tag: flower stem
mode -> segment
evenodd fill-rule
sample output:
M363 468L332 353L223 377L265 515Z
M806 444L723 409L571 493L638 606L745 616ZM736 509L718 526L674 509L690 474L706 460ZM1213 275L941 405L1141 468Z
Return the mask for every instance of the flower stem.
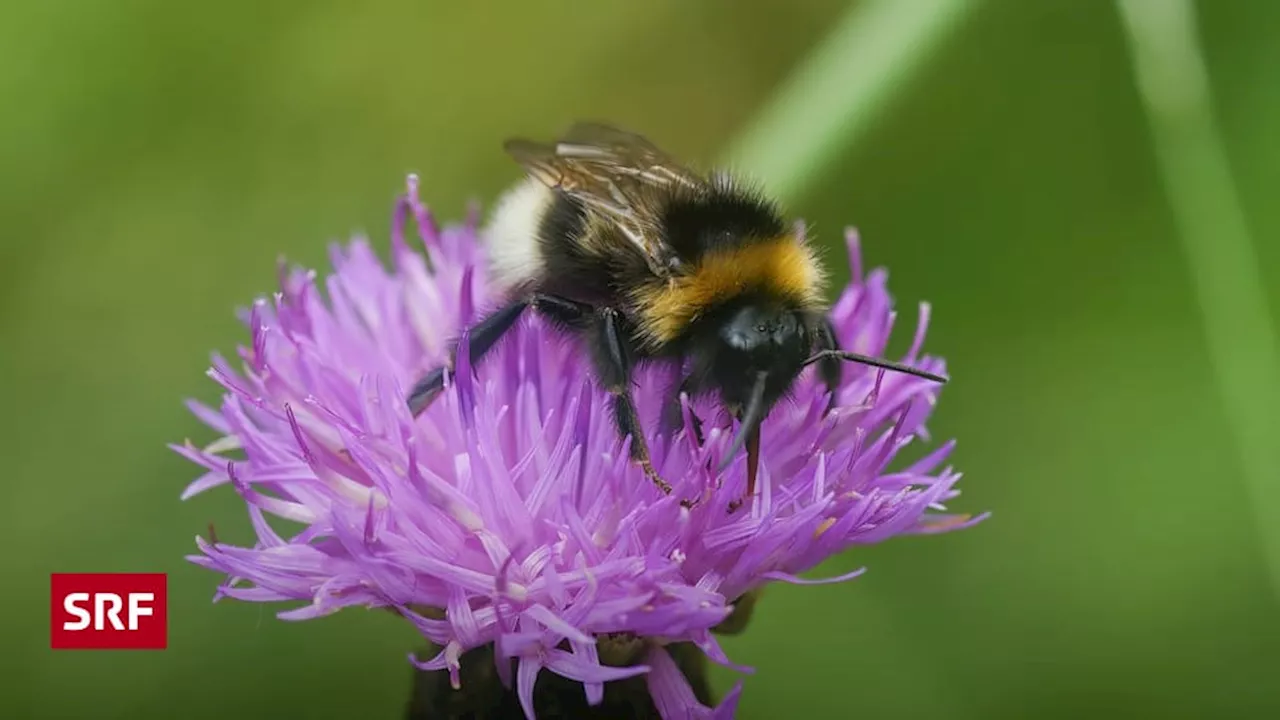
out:
M1273 592L1280 598L1280 487L1276 469L1280 467L1280 360L1277 356L1277 341L1247 223L1212 110L1209 77L1201 54L1194 8L1190 0L1119 0L1119 13L1128 36L1137 86L1146 111L1155 154L1197 293L1212 366L1255 516L1256 528L1268 565Z
M729 148L728 161L739 171L767 182L772 194L784 199L798 198L816 178L824 165L858 140L891 99L893 92L905 88L912 74L923 65L954 27L978 4L977 0L937 0L927 3L898 0L864 0L851 5L828 36L808 56Z
M464 653L460 666L461 682L457 691L451 687L448 672L414 670L411 698L405 713L406 720L448 720L468 718L484 718L488 720L526 720L515 690L503 686L496 672L491 644ZM606 683L603 703L597 706L587 705L582 684L562 677L544 669L539 675L534 688L534 704L538 717L601 719L659 720L660 715L649 694L645 678L641 676ZM707 707L714 704L707 676L707 661L703 652L691 643L672 643L666 647L690 685L696 699Z

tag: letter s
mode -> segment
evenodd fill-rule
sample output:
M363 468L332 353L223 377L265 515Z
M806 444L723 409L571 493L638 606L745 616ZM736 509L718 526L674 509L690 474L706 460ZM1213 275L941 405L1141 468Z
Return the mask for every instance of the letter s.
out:
M91 621L91 613L77 604L82 602L87 603L91 597L88 593L70 593L64 599L64 611L77 617L79 621L64 621L63 626L64 630L79 631L88 628Z

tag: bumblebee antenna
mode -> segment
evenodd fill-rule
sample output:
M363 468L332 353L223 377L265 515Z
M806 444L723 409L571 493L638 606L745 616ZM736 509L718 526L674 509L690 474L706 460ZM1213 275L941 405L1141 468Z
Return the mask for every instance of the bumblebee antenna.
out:
M922 370L900 363L857 353L839 350L823 350L809 357L802 363L802 367L809 365L824 359L836 359L899 372L944 384L948 382L949 378Z

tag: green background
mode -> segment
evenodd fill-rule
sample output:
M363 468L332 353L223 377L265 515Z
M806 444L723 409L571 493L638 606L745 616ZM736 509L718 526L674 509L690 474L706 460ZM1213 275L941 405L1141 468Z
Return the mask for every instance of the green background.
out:
M508 134L550 135L578 117L606 118L643 131L681 156L712 161L845 10L841 2L358 3L8 2L0 12L0 322L2 580L0 714L7 717L398 717L407 692L414 633L391 616L355 611L297 625L276 621L269 606L209 602L219 577L182 561L211 519L229 541L250 537L242 507L228 488L181 504L177 494L198 471L163 444L211 437L183 408L182 397L218 398L204 372L211 349L228 352L246 338L231 311L273 287L277 255L324 268L326 242L365 229L385 248L391 203L409 170L421 173L424 199L450 220L518 178L499 145ZM961 440L954 461L966 472L956 509L995 512L992 520L963 534L898 540L832 560L829 571L867 564L871 572L847 586L771 589L746 635L725 641L730 656L759 670L748 682L740 716L903 718L1131 717L1280 717L1280 619L1258 538L1280 528L1258 527L1214 382L1194 289L1158 173L1115 6L1098 0L991 0L975 10L848 151L839 153L792 208L833 244L846 223L862 229L868 263L889 265L900 307L934 303L930 350L948 357L953 375L931 429ZM1280 2L1200 2L1200 22L1223 133L1274 309L1280 280L1280 133ZM169 571L171 646L165 653L55 653L48 649L48 574L57 571Z

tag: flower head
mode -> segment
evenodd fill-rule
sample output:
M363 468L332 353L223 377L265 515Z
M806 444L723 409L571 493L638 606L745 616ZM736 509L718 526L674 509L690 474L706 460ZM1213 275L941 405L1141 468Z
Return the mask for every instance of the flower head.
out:
M475 223L438 229L421 203L413 177L394 217L389 270L364 238L332 249L333 274L326 276L282 266L279 292L243 313L252 341L240 350L241 371L216 355L210 374L226 391L217 410L192 401L190 408L221 437L201 449L188 443L174 449L205 469L183 498L229 483L244 500L258 539L249 547L199 538L195 564L229 575L217 595L252 602L305 601L278 616L303 621L350 606L385 607L401 614L442 651L416 665L457 676L461 654L492 643L501 680L516 689L529 716L536 674L546 670L583 683L589 700L599 701L605 682L645 673L655 704L666 718L693 704L698 715L730 717L740 686L716 711L699 705L663 645L692 642L716 662L729 663L710 631L729 616L737 599L771 581L806 583L797 576L837 552L905 533L928 533L964 527L981 519L940 513L960 475L943 464L954 443L946 442L908 463L895 462L900 452L922 439L939 387L927 380L848 364L831 413L827 391L809 370L799 378L791 398L776 406L763 425L758 493L740 511L727 514L726 503L744 492L746 464L739 459L720 477L712 472L732 440L732 425L711 399L685 404L705 420L701 447L687 428L669 437L649 431L653 463L675 491L665 496L631 462L609 419L606 394L595 382L581 347L529 315L478 368L462 353L443 395L415 420L405 404L406 391L420 375L445 361L450 340L496 302ZM895 319L883 271L862 272L856 235L847 235L853 278L830 314L843 348L873 354L883 353ZM636 395L645 428L656 428L668 371L655 367L639 370ZM907 362L940 373L944 362L921 354L929 308L922 306ZM600 638L632 638L637 649L621 666L602 657ZM404 230L414 216L426 254L411 249ZM680 499L714 498L685 509ZM279 518L302 526L284 534Z

